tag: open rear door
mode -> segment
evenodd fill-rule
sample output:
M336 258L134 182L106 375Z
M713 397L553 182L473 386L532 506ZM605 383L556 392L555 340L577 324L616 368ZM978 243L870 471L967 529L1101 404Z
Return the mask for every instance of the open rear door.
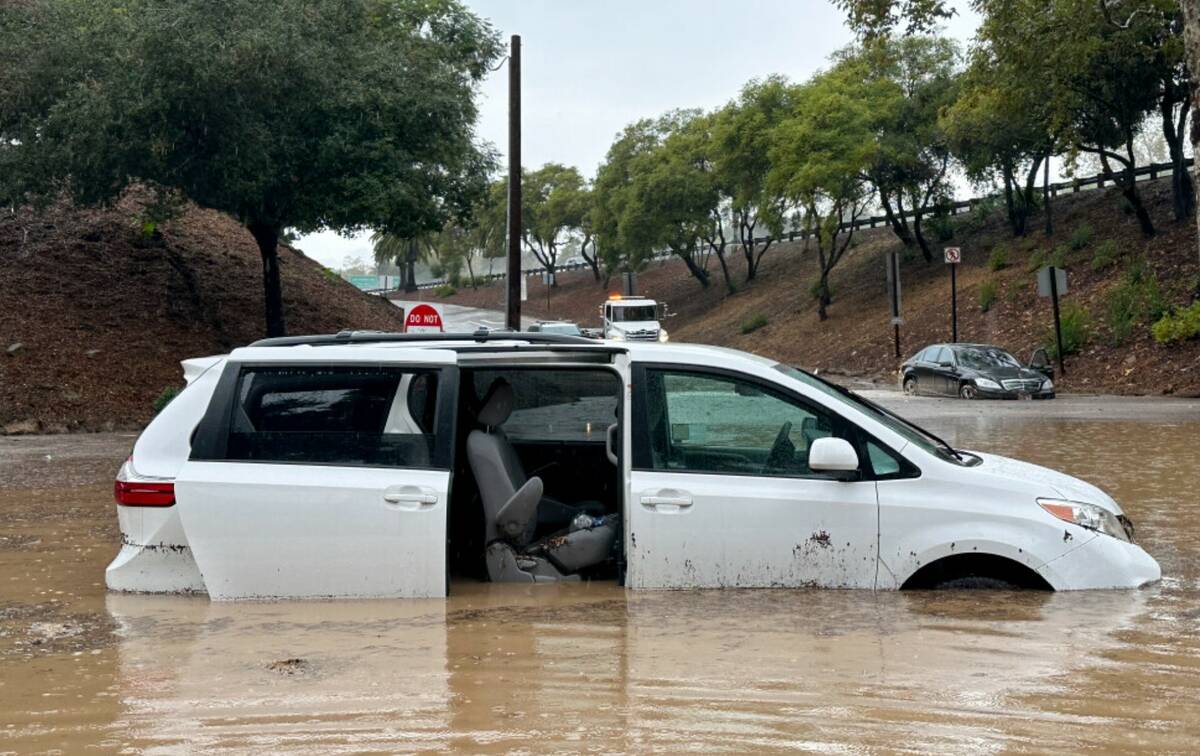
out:
M454 351L334 346L308 349L253 347L233 352L193 441L191 457L176 479L175 490L183 528L210 596L215 599L295 597L438 597L446 595L446 526L458 377Z

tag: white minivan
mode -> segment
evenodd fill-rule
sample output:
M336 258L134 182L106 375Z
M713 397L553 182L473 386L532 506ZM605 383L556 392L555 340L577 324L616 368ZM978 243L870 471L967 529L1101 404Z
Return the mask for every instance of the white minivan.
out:
M336 335L265 340L218 357L184 361L188 386L143 432L114 484L123 545L106 573L109 589L146 592L203 592L215 599L299 597L426 597L447 595L453 577L507 581L616 580L629 589L777 587L873 588L1000 587L1053 589L1134 588L1161 578L1158 563L1133 542L1133 527L1116 502L1094 485L1045 468L997 456L956 449L877 405L800 370L735 350L687 344L607 342L549 334L403 335L345 331Z

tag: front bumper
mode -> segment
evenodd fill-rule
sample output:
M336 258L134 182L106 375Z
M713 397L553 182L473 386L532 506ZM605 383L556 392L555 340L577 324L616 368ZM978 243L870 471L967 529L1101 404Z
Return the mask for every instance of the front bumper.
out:
M1097 535L1090 540L1061 556L1045 564L1036 570L1057 590L1136 588L1159 581L1162 575L1159 563L1139 546L1104 535Z
M994 399L1004 399L1015 400L1024 398L1037 399L1051 399L1055 398L1056 394L1054 390L1030 392L1022 392L1003 389L987 389L976 386L977 398Z

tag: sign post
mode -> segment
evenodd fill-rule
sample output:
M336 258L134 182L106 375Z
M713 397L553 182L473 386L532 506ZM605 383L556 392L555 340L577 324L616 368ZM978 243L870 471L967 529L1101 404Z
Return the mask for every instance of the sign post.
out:
M512 35L509 62L509 122L507 235L506 326L509 331L520 332L522 292L521 259L522 210L521 139L521 40L519 35Z
M1048 296L1052 299L1057 359L1060 375L1065 375L1065 370L1061 329L1059 299L1060 294L1065 294L1067 290L1066 270L1052 266L1042 267L1038 272L1038 285L1039 295L1044 297Z
M949 247L944 249L945 262L950 265L951 277L952 335L952 343L958 343L957 317L957 301L956 278L956 270L958 265L961 261L961 249L958 247Z

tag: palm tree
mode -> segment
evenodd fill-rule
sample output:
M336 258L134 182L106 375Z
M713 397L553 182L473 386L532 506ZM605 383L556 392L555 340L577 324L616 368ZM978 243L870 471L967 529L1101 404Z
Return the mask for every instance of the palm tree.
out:
M406 292L414 292L418 289L415 280L415 264L418 258L419 250L419 245L416 238L407 238L383 232L376 232L370 237L374 247L374 257L377 264L382 265L394 262L400 272L400 277L404 283L403 287Z

